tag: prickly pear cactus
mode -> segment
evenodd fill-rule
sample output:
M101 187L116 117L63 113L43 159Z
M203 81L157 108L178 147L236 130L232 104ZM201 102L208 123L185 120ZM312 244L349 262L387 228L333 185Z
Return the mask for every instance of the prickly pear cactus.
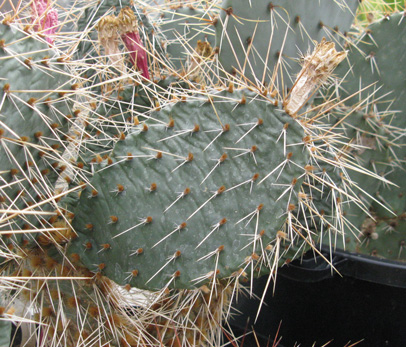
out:
M279 267L326 240L329 246L344 247L350 251L404 260L404 195L387 180L403 184L404 118L386 109L403 110L404 76L387 64L388 56L403 56L404 45L393 46L388 38L395 35L404 41L404 20L401 14L374 24L356 42L364 56L349 46L352 71L347 77L348 66L337 72L345 81L335 85L334 96L340 99L309 109L304 107L347 53L337 53L331 40L342 45L358 1L219 1L213 2L191 1L181 5L111 0L78 2L63 15L78 27L70 33L67 23L50 24L60 9L42 0L34 0L30 6L43 6L29 17L18 8L15 16L6 16L0 28L0 72L2 80L0 95L1 177L4 183L0 188L1 284L8 292L5 310L0 309L0 322L11 317L16 301L29 302L31 310L18 313L23 320L30 319L39 346L156 346L224 346L222 323L228 318L234 297L245 288L239 284L268 273L268 287ZM360 89L359 76L363 82L385 86L365 102L366 88L354 99L343 100ZM380 97L393 90L400 91L392 105L384 104ZM298 58L316 46L315 53Z

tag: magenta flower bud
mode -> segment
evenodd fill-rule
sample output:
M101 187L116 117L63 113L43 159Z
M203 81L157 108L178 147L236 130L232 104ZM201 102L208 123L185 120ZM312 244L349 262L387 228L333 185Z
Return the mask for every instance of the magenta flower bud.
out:
M139 34L138 29L137 21L133 12L129 7L122 9L118 17L119 21L119 28L122 39L130 55L131 62L141 73L146 79L150 79L148 67L148 59L146 50L142 42Z
M36 0L31 3L32 15L32 20L33 26L35 31L39 32L40 31L44 34L48 43L51 44L53 43L52 35L56 32L59 23L57 10L52 8L48 1L49 0Z
M126 47L129 52L131 61L133 65L137 67L141 72L141 73L146 79L150 79L148 68L148 61L146 52L141 40L140 36L138 32L127 32L127 33L120 35Z

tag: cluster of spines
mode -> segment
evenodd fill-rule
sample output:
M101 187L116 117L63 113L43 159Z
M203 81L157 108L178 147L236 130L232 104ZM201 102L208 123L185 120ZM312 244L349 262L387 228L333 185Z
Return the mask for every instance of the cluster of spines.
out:
M30 34L24 32L13 34L15 23L2 24L3 43L2 52L2 69L10 69L10 74L2 87L1 113L7 117L1 122L0 133L2 148L2 165L6 171L2 173L4 183L1 189L1 206L5 213L1 220L2 233L10 236L17 230L15 237L6 237L7 241L3 241L2 256L11 258L22 242L35 241L32 236L36 229L46 231L52 228L53 222L46 221L47 216L54 215L53 209L62 196L55 193L54 185L58 177L67 181L75 180L65 174L73 167L72 163L61 156L67 145L72 139L66 135L67 127L79 117L78 111L72 108L71 96L76 88L68 76L69 72L64 69L64 60L46 55L50 53L57 54L49 50L43 43L39 42ZM24 239L18 230L22 230L28 237ZM21 86L23 82L23 75L29 85Z
M226 74L228 79L245 80L261 89L268 85L284 94L290 88L295 80L293 76L299 72L299 63L297 48L307 54L315 41L319 42L324 37L342 47L345 36L353 20L353 11L359 4L355 1L335 2L314 4L312 16L308 16L307 9L302 10L300 5L292 1L255 2L247 4L243 1L223 1L220 13L215 22L216 28L216 49L222 72ZM323 18L318 21L314 17Z
M216 283L216 292L211 292L207 286L194 290L170 291L166 289L148 296L127 286L122 289L103 276L95 276L85 268L79 267L77 258L73 257L64 264L47 254L27 249L26 255L20 262L20 267L4 274L8 278L12 278L20 284L14 284L13 289L16 293L0 309L0 315L8 316L17 322L17 326L24 324L28 325L28 330L22 338L29 339L35 337L40 340L45 338L49 346L57 346L62 337L66 346L85 346L113 342L124 346L142 344L162 344L169 347L175 340L182 341L181 346L208 345L221 342L221 323L230 308L233 289L228 282ZM37 303L39 309L34 311L33 316L21 314L17 297L30 302L33 309ZM30 324L35 321L40 325ZM136 321L132 317L138 317Z

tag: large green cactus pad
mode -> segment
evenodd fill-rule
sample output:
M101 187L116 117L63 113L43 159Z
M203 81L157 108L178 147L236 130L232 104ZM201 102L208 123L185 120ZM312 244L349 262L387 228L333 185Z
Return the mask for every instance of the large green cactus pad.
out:
M313 40L319 42L325 36L328 40L343 43L342 37L349 29L354 17L354 12L359 4L357 0L343 1L295 0L291 1L285 0L270 1L224 0L221 6L222 10L216 24L216 45L219 49L219 60L226 72L231 73L235 70L254 82L268 83L272 81L282 87L282 78L284 87L291 87L293 83L290 79L294 74L299 72L298 58L314 48ZM273 77L275 68L278 69L278 80ZM278 64L279 54L282 54L282 63Z
M147 129L142 127L116 145L112 158L114 163L95 174L90 187L82 193L73 225L79 236L71 245L69 252L79 254L83 263L95 272L101 263L103 273L120 284L129 283L141 288L154 289L164 287L177 270L181 275L171 284L177 287L189 288L204 282L194 280L218 269L220 277L226 277L242 268L252 269L245 261L254 252L262 256L266 245L273 241L288 216L288 209L297 201L296 196L308 157L302 141L303 131L300 124L268 101L254 98L252 92L233 92L220 92L209 102L206 97L190 102L180 102L155 114L156 122L149 121ZM262 240L253 241L265 229ZM138 271L138 277L130 276L133 269ZM225 248L217 256L216 250L221 246ZM287 132L285 148L283 133L285 128ZM177 259L172 258L177 251L182 253ZM186 196L181 197L187 188L191 190ZM274 170L272 174L260 184L257 184ZM168 127L172 118L175 127ZM244 97L247 103L239 104ZM211 251L213 256L204 259ZM178 228L185 222L185 228Z

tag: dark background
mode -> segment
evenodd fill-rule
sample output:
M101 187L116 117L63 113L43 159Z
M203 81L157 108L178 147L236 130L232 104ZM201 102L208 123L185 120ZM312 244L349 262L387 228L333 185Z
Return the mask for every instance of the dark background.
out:
M351 276L343 276L327 274L320 275L320 271L315 271L313 278L308 268L303 272L306 277L298 275L298 268L290 269L286 267L278 270L275 294L272 294L272 288L268 291L265 301L268 306L263 306L259 317L253 328L260 341L260 346L266 346L269 337L271 347L280 323L280 329L278 337L282 337L279 347L303 346L322 346L330 341L328 347L342 347L361 340L356 346L365 347L406 346L406 289L399 286L387 285L358 279ZM237 308L244 313L231 321L235 335L241 335L245 330L250 331L256 316L259 300L247 299L238 301ZM403 271L392 273L390 268L386 270L387 277L395 275L397 280L402 279L406 284L406 263ZM255 291L259 297L265 285L267 277L256 280ZM382 282L389 281L378 267L375 272L377 281ZM254 339L247 336L242 347L257 346ZM374 268L368 269L372 277Z

